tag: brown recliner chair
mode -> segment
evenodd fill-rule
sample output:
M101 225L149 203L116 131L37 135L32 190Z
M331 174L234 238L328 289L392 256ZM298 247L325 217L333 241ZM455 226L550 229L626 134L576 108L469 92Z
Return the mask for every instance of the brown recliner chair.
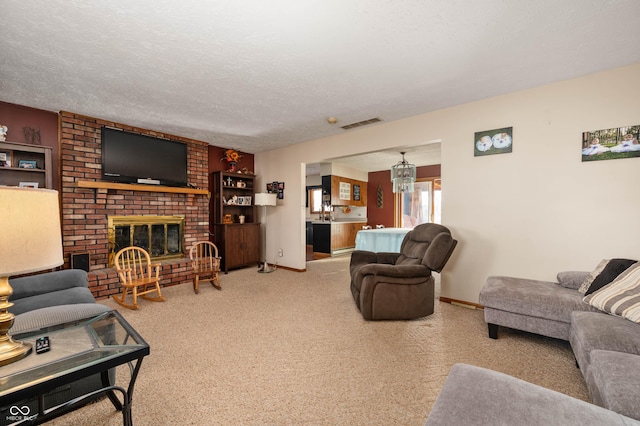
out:
M431 315L434 311L434 279L431 271L441 272L447 262L457 243L445 226L429 223L418 225L406 235L401 245L400 253L377 253L366 251L353 251L350 264L351 290L356 304L366 320L409 320Z

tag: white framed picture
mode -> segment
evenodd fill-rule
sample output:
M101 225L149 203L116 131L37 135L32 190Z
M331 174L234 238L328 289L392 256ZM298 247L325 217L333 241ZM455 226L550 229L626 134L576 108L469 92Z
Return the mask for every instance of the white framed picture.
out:
M339 185L339 199L342 200L350 200L351 198L351 184L347 182L340 182Z
M20 182L19 185L19 187L26 188L37 188L39 187L39 183L37 182Z

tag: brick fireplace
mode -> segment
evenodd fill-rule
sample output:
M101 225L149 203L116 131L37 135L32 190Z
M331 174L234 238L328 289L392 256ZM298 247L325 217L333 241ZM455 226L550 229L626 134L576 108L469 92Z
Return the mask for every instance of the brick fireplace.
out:
M162 260L161 285L166 286L190 282L192 278L189 262L183 253L196 241L208 240L209 202L207 195L175 192L151 192L126 189L99 188L87 188L82 182L101 182L101 129L103 125L145 135L169 138L186 144L188 152L188 180L190 185L200 188L208 188L208 143L133 127L100 119L67 112L60 112L60 134L63 247L65 258L65 268L69 267L70 254L89 253L90 259L89 286L95 298L105 298L120 291L118 279L114 269L109 266L110 244L108 228L109 217L132 216L184 217L181 253L168 260Z

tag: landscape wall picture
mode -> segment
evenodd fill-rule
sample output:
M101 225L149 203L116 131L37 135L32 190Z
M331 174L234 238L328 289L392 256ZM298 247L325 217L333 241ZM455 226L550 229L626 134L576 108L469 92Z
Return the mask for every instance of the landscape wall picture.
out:
M582 162L589 161L605 160L636 157L640 157L640 143L638 142L640 130L640 125L606 129L584 132L582 136Z

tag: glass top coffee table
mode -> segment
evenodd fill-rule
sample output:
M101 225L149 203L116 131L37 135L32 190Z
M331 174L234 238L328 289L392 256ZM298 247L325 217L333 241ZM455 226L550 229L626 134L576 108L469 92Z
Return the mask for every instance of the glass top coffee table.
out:
M45 328L32 332L15 335L14 339L31 343L35 349L38 338L48 336L51 350L37 355L35 350L28 356L16 362L0 367L0 407L11 407L10 414L6 420L10 424L38 424L83 405L98 394L105 393L117 409L122 411L124 425L132 425L131 411L132 397L135 382L143 358L150 353L149 345L145 341L117 311L110 311L91 318ZM72 400L64 404L45 410L42 395L58 387L97 373L101 374L103 388ZM125 363L130 364L131 376L127 389L112 384L109 375L109 370ZM39 397L38 413L31 412L27 406L11 406L32 397ZM120 393L122 397L121 402L116 393Z

